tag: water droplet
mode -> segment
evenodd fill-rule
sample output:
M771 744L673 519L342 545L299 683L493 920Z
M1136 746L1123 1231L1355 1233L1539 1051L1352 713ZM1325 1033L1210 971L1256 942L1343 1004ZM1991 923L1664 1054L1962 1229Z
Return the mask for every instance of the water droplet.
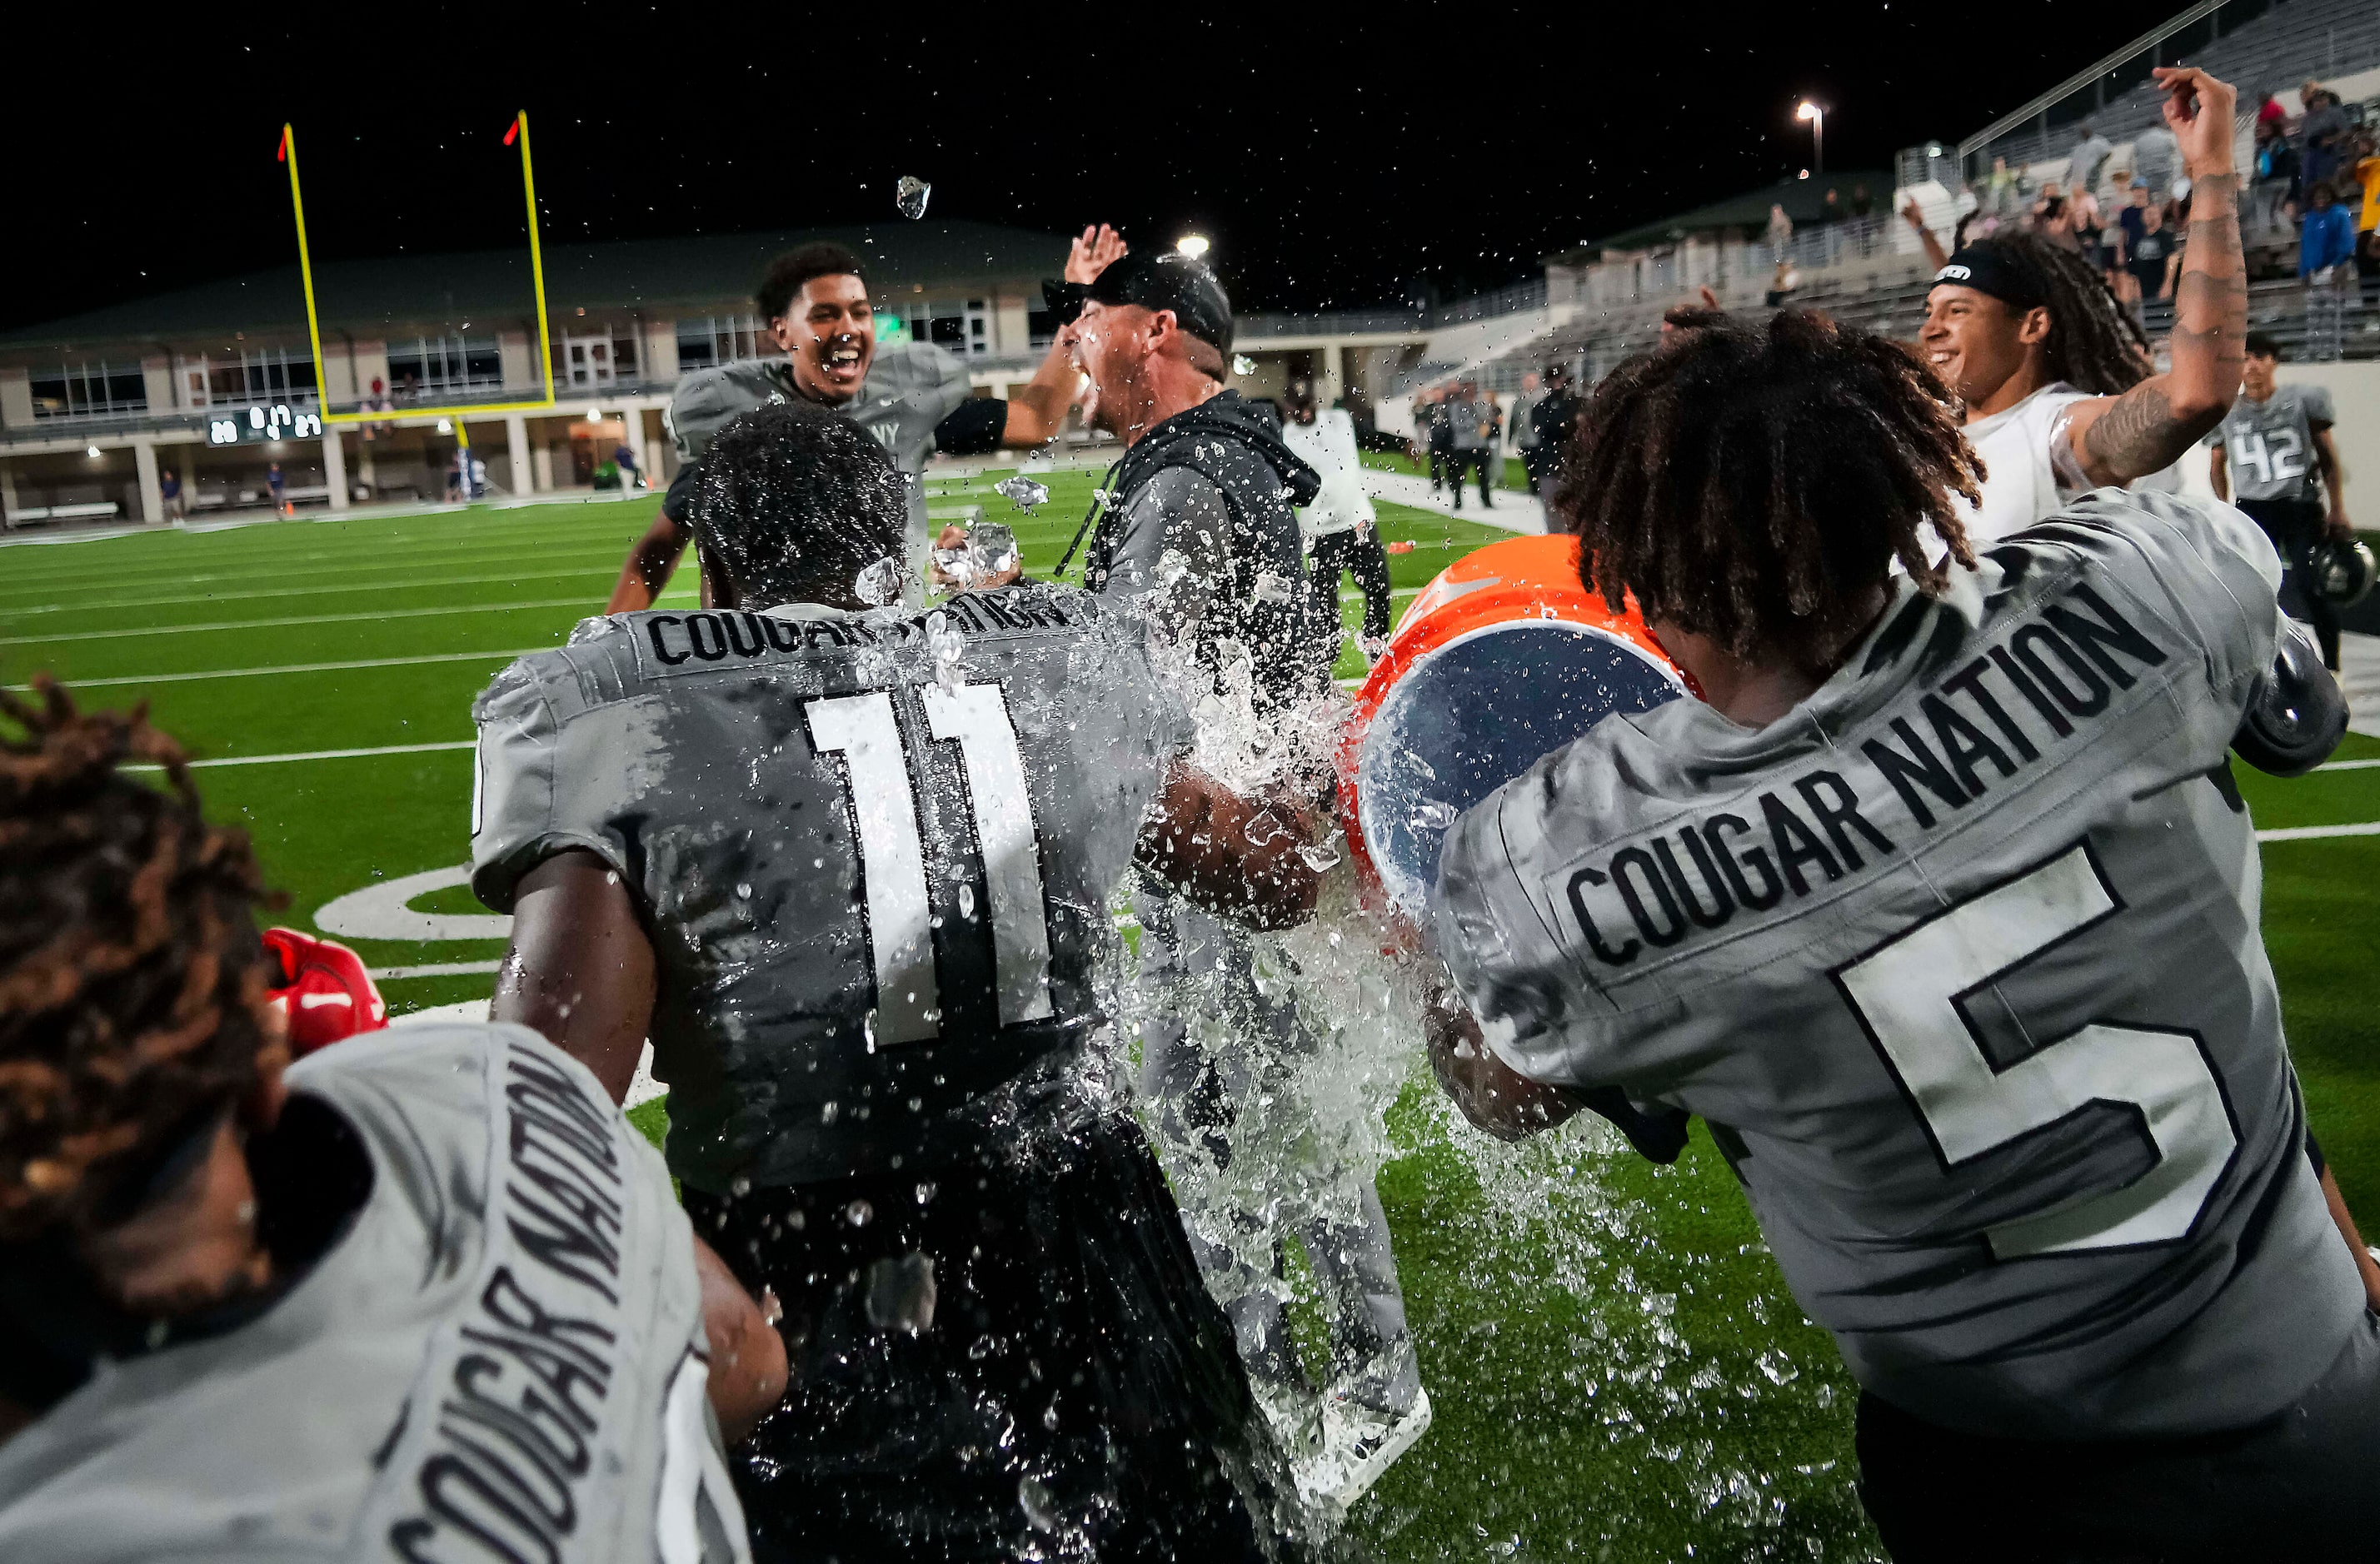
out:
M1033 1529L1046 1534L1054 1534L1060 1525L1054 1497L1047 1486L1038 1479L1029 1475L1019 1479L1018 1489L1019 1504Z
M932 188L929 182L909 176L902 176L896 184L896 207L903 216L911 220L920 220L925 214Z
M748 882L740 882L736 885L735 894L738 900L749 900L752 894L752 888Z
M740 1175L731 1182L731 1194L739 1198L748 1194L752 1187L751 1180L747 1176Z
M854 1199L844 1208L843 1215L847 1224L855 1228L865 1228L872 1218L874 1214L871 1204L864 1199Z
M973 922L975 916L975 898L971 885L963 882L958 886L957 900L962 917Z

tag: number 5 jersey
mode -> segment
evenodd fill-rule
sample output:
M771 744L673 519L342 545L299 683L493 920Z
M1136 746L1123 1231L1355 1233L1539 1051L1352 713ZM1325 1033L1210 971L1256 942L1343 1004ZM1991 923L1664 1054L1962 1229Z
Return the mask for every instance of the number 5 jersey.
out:
M1611 718L1500 791L1458 821L1442 855L1436 919L1441 950L1497 1054L1529 1077L1572 1086L1610 1085L1704 1116L1735 1170L1794 1293L1867 1388L1917 1416L1977 1434L2080 1438L2180 1434L2241 1425L2287 1405L2332 1362L2363 1307L2360 1283L2304 1154L2304 1121L2259 928L2259 849L2226 759L2252 684L2274 657L2277 568L2270 545L2229 507L2105 490L2000 544L1934 601L1897 576L1888 610L1830 680L1786 717L1755 732L1691 699Z
M655 1073L671 1085L669 1164L684 1182L708 1193L951 1165L1005 1132L990 1096L1010 1082L1063 1074L1105 1013L1099 995L1116 941L1107 897L1126 868L1172 756L1191 735L1186 713L1149 666L1138 623L1075 590L1035 585L965 596L922 617L798 606L771 612L641 612L585 622L566 647L521 659L481 695L473 887L487 905L508 911L520 878L546 857L575 847L596 854L626 881L653 937L659 988L650 1027Z

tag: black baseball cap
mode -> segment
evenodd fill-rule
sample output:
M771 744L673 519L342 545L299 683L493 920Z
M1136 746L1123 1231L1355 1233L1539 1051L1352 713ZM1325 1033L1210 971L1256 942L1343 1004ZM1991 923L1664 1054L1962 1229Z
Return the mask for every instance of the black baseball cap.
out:
M1928 287L1948 285L1966 286L1998 299L2022 312L2047 302L2039 292L2009 264L1998 246L1985 239L1961 249L1937 271Z
M1149 252L1131 251L1110 264L1089 285L1044 281L1044 300L1062 326L1077 319L1086 301L1172 311L1181 329L1227 356L1232 350L1234 327L1231 304L1219 281L1204 264L1175 250Z

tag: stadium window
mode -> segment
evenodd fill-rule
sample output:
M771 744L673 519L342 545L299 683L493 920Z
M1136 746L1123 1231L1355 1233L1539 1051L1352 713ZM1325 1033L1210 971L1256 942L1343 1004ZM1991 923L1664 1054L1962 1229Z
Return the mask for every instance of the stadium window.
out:
M1038 354L1045 352L1054 342L1058 328L1053 311L1034 309L1027 312L1028 345L1031 352Z
M494 338L467 339L454 334L390 342L387 348L388 379L399 400L500 389L504 383L500 343Z
M37 373L30 377L30 389L36 418L86 418L147 411L148 404L145 377L138 365L111 365L103 359L62 363L56 374Z
M963 301L921 302L907 308L908 333L913 340L930 342L960 356L982 356L990 353L990 312L987 300L978 298Z
M683 319L676 323L679 365L682 372L722 363L766 356L775 349L760 321L749 314Z

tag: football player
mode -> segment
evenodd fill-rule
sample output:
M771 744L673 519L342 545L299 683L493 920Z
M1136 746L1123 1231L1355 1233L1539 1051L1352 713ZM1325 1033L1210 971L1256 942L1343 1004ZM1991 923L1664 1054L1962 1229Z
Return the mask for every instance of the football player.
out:
M2315 628L2326 666L2338 670L2340 626L2337 611L2313 584L2313 555L2325 541L2353 539L2344 503L2343 476L2331 431L2335 418L2330 392L2322 386L2276 383L2280 347L2269 333L2248 333L2241 395L2207 442L2212 447L2210 478L2217 498L2230 499L2236 488L2238 506L2265 530L2284 563L2283 609Z
M1980 544L1993 541L2045 517L2075 494L2106 484L2179 489L2173 464L2222 418L2239 387L2247 299L2232 145L2233 88L2192 67L2158 67L2153 74L2168 93L2164 117L2178 137L2192 181L2187 246L2176 288L2169 371L2155 372L2147 342L2088 261L2032 234L2006 232L1961 247L1936 273L1920 340L1925 356L1964 403L1965 431L1986 470L1966 532Z
M784 1300L796 1389L739 1455L738 1478L760 1557L952 1559L1066 1557L1259 1558L1291 1550L1265 1470L1273 1461L1223 1320L1202 1288L1173 1203L1116 1081L1111 991L1120 956L1108 898L1136 856L1208 904L1260 924L1304 917L1315 891L1293 829L1174 764L1189 718L1150 669L1138 622L1078 590L1033 583L962 595L928 616L868 611L856 582L906 545L901 474L851 422L788 404L745 414L713 442L691 503L717 611L613 616L503 673L479 704L484 800L474 835L475 890L516 918L493 1013L540 1027L623 1094L648 1036L671 1094L668 1158L697 1224L742 1275Z
M783 1393L783 1344L677 1209L662 1165L580 1065L518 1026L430 1025L338 1043L293 1066L267 986L284 975L261 944L250 911L266 898L245 835L206 824L177 747L137 714L79 714L54 685L39 708L0 696L18 736L0 736L0 1557L14 1560L501 1558L631 1564L725 1564L749 1556L712 1413L747 1427ZM164 767L163 788L122 774L133 760Z
M767 403L793 401L836 411L859 424L882 444L906 479L910 524L909 558L922 564L927 554L928 520L920 470L934 451L964 455L1009 447L1037 448L1060 435L1077 384L1071 355L1054 346L1025 391L1011 400L971 397L965 364L941 346L919 339L879 344L873 307L858 257L842 245L820 241L800 247L772 263L755 297L781 358L739 360L692 372L677 386L669 416L681 463L653 525L632 549L609 603L609 612L644 609L661 594L694 533L688 508L700 456L716 432L738 414ZM1087 281L1127 249L1112 229L1100 225L1074 239L1064 270L1068 281ZM915 602L921 588L915 574L905 578L905 597Z
M2264 536L2229 507L2102 491L1977 557L1956 519L1980 475L1942 385L1892 344L1791 310L1765 325L1715 321L1621 367L1584 412L1554 506L1581 539L1589 586L1617 609L1626 593L1705 697L1608 718L1459 819L1442 854L1434 929L1463 1003L1437 1012L1433 1057L1475 1121L1524 1134L1612 1089L1652 1115L1700 1114L1736 1172L1801 1308L1830 1330L1857 1379L1864 1498L1898 1558L2271 1557L2306 1546L2361 1552L2380 1522L2380 1273L2336 1224L2315 1170L2259 928L2259 849L2225 753L2234 744L2289 770L2314 764L2342 729L2338 693L2276 609L2278 564Z

